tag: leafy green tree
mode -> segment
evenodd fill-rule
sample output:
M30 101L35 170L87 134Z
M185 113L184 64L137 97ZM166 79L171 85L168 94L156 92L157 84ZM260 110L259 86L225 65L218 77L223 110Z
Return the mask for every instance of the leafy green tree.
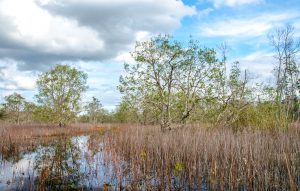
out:
M178 42L171 42L169 36L158 36L150 41L142 42L137 42L135 50L132 55L136 62L131 68L129 64L125 64L125 69L128 75L121 76L119 90L129 98L136 101L136 106L148 105L157 108L159 111L160 119L160 123L162 130L170 129L171 121L172 90L174 90L176 69L178 70L183 52L182 48Z
M249 103L250 100L247 100L247 96L249 95L250 91L251 90L247 87L248 81L247 71L244 72L244 76L242 76L241 71L239 66L239 62L234 62L231 69L229 78L228 82L229 90L230 93L228 97L227 109L226 114L227 112L227 116L226 123L232 126L239 117L241 112L244 110Z
M239 119L240 114L246 107L250 101L250 96L251 92L248 86L248 78L246 70L243 76L240 71L239 62L233 62L232 66L228 77L226 74L225 62L223 61L209 73L214 76L209 79L213 80L207 88L208 94L206 94L205 99L201 104L203 110L201 114L197 114L205 116L205 121L213 124L216 126L226 126L233 127L235 122Z
M215 96L215 92L212 91L212 87L216 80L221 64L217 59L215 50L207 48L201 48L198 42L191 40L187 48L183 48L184 50L184 55L182 61L180 65L180 69L176 71L175 80L176 93L174 94L177 98L178 107L180 107L182 111L179 114L178 118L180 123L185 123L190 116L192 112L194 112L195 107L199 106L200 102L204 102L211 97Z
M12 93L14 94L9 95L4 98L5 99L4 108L5 110L8 114L13 120L15 123L20 124L20 121L21 113L24 111L25 99L22 95L17 93Z
M87 113L87 115L89 119L89 121L92 121L93 123L102 122L104 121L105 115L107 115L106 112L103 107L99 99L92 97L92 100L85 105L85 109Z
M113 117L114 121L124 123L131 123L150 124L148 123L154 124L158 124L159 122L159 118L158 114L159 112L155 110L157 108L150 107L152 106L146 103L137 106L137 104L134 100L123 97L122 100L117 106L114 113L113 112Z
M33 114L36 108L37 107L35 103L31 102L25 101L24 106L24 121L28 122L32 122L34 119L34 118Z
M40 75L37 81L38 92L39 92L36 96L39 105L34 112L36 117L42 121L56 123L60 126L64 126L74 120L80 109L79 104L83 92L87 90L86 82L87 78L87 74L83 72L71 67L67 65L56 65L56 67L51 70Z
M216 58L216 53L213 49L201 48L198 42L191 40L186 48L180 43L171 39L169 36L161 36L161 35L145 42L137 42L135 49L131 56L137 61L133 65L125 64L126 74L120 78L120 84L119 89L126 96L124 96L136 109L138 116L147 116L149 110L157 112L151 114L152 118L158 116L162 130L171 129L171 124L180 122L184 124L199 103L199 102L205 100L210 91L213 80L216 76L216 70L219 66L219 62Z

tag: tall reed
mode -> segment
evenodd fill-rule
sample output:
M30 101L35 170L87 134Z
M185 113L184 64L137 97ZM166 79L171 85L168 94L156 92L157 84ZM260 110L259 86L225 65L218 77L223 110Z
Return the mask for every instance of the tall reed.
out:
M234 132L228 129L220 129L208 130L199 126L193 126L164 133L157 127L150 126L142 127L135 126L130 128L120 129L119 133L112 133L104 137L107 158L113 163L113 172L116 179L116 184L121 187L125 186L135 190L137 189L158 190L196 190L207 189L230 190L300 190L300 129L295 127L291 128L286 132L274 130L247 130L240 132Z

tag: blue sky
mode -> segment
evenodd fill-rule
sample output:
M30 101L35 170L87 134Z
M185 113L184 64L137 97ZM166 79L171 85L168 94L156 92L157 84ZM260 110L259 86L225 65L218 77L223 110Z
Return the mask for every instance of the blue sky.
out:
M237 60L241 62L241 67L250 71L256 80L267 82L271 80L273 63L272 50L268 41L267 34L276 28L291 23L295 28L295 36L300 38L300 3L296 0L195 0L185 0L181 1L171 0L70 0L0 0L0 63L0 103L4 97L14 92L22 93L28 100L33 101L36 90L35 81L40 73L50 69L57 63L66 63L74 66L88 73L89 77L88 81L89 89L84 96L84 101L88 100L93 96L98 97L106 109L113 109L119 102L121 97L116 88L119 78L123 71L123 62L132 62L129 53L137 40L146 40L158 34L165 33L171 34L179 41L186 42L191 35L204 46L215 48L219 43L226 42L230 47L229 58L230 62Z
M269 43L267 35L276 28L290 24L295 27L295 36L299 38L300 34L300 5L299 1L295 0L282 1L278 0L203 0L193 1L189 0L184 2L189 5L193 5L197 7L198 12L196 17L185 17L182 21L182 26L175 31L174 36L183 41L186 37L187 33L192 35L206 46L215 47L221 42L225 42L230 46L229 59L232 61L237 60L241 62L241 66L260 77L262 81L266 81L272 76L271 71L273 67L272 48Z

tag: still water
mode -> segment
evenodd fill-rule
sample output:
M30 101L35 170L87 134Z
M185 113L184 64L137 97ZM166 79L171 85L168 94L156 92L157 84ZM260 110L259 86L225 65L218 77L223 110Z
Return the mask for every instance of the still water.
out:
M113 188L113 180L110 174L112 167L103 155L103 143L94 140L89 136L80 136L67 139L60 139L50 144L42 146L38 146L35 150L27 153L19 154L18 160L10 160L4 159L0 154L0 190L38 190L42 189L51 190L70 190L79 189L88 190L111 189Z
M155 169L141 177L136 175L132 168L133 164L117 154L108 144L103 138L103 136L92 135L88 136L81 136L69 138L57 138L46 145L41 145L22 153L16 153L12 156L0 155L0 191L5 190L50 190L48 191L57 190L200 190L204 191L209 190L205 179L200 180L202 184L193 187L187 182L175 174L170 180L163 177L158 176ZM164 183L169 181L171 183L168 185Z

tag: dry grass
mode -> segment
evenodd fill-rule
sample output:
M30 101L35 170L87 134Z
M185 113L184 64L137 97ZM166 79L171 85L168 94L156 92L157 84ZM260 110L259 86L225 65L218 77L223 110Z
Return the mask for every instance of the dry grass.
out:
M294 124L288 131L272 130L247 130L235 132L229 129L208 129L195 125L162 133L159 127L153 126L121 125L106 124L101 126L89 125L75 125L65 128L36 125L24 126L11 126L1 125L0 130L0 145L2 156L9 154L32 149L38 144L46 143L59 137L80 135L84 134L101 135L105 136L91 136L88 146L94 155L99 152L103 153L103 159L108 169L105 175L111 182L115 189L144 190L269 190L300 190L300 129Z
M120 187L126 185L135 190L141 189L154 190L182 190L186 189L199 190L204 188L222 190L300 190L300 129L296 127L291 128L285 132L275 130L271 131L267 130L261 130L236 132L226 129L207 130L198 126L193 126L183 129L174 130L163 134L158 127L148 127L135 127L122 129L117 133L107 135L104 141L106 145L107 160L110 160L113 164L113 173L111 176L115 177Z
M16 161L20 159L20 153L22 152L31 151L35 149L37 145L42 144L47 144L51 142L59 137L68 137L94 133L98 134L102 134L106 131L114 128L114 125L110 124L93 125L87 124L77 124L62 128L60 127L48 125L34 124L18 125L4 124L0 124L0 152L2 157L7 160L12 160Z

